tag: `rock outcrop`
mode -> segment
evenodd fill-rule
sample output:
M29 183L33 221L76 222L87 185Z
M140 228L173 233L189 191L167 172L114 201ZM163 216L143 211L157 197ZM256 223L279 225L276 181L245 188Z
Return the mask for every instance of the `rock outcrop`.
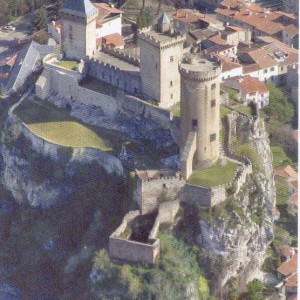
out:
M229 130L237 137L238 145L248 144L255 159L253 174L247 175L246 182L235 196L229 195L224 203L214 206L209 210L194 206L189 208L189 218L193 217L197 220L194 224L193 242L199 246L202 263L212 284L211 290L215 292L216 296L220 299L226 298L226 293L235 287L240 293L245 287L246 283L255 278L261 279L260 268L265 258L265 252L273 237L273 222L272 215L276 197L273 175L272 162L272 156L267 135L263 121L259 119L254 120L233 112L229 117Z

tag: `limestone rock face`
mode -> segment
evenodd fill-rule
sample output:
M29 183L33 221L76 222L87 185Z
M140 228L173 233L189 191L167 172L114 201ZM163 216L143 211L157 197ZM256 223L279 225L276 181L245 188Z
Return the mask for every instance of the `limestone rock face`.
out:
M2 134L0 147L2 156L1 173L2 184L11 192L14 199L19 203L28 203L33 207L48 208L57 204L60 200L65 199L75 190L76 186L75 180L78 172L85 166L100 165L106 173L124 177L123 168L120 160L111 155L96 149L88 148L70 148L57 145L46 141L36 136L15 116L11 115L7 120Z
M243 143L250 143L256 151L260 166L259 170L255 167L252 175L247 177L246 181L237 195L233 199L228 199L222 204L213 209L209 218L201 217L201 212L198 222L198 233L196 238L196 242L203 250L202 257L203 263L210 272L210 277L214 278L213 283L213 289L218 297L223 297L224 293L231 289L230 282L235 282L240 291L245 287L246 283L255 278L261 279L260 268L265 258L265 252L273 237L273 225L272 214L276 199L276 194L273 175L272 160L272 156L267 135L263 121L258 119L254 121L239 115L233 115L231 119L231 132L239 136L239 141ZM238 135L242 129L241 136Z

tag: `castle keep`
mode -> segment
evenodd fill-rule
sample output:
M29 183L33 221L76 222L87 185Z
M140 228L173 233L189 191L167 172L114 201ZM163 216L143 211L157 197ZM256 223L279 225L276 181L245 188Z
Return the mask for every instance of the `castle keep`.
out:
M88 0L78 0L76 1L72 0L68 0L65 4L64 8L60 12L62 20L62 51L65 56L69 58L76 59L80 59L91 56L95 53L96 47L96 19L98 15L98 11L94 5Z
M196 168L211 166L219 157L219 132L220 128L219 124L220 120L220 92L219 75L221 72L221 65L218 61L211 58L206 58L190 54L182 60L179 68L181 76L181 101L180 105L181 111L181 124L180 128L182 153L181 162L182 175L187 180L193 168L193 161L194 159Z
M178 64L182 57L183 53L183 44L185 40L185 36L176 31L170 27L170 20L164 12L158 21L156 30L149 28L144 29L139 31L140 61L140 71L143 95L147 98L154 100L162 107L168 107L180 101L180 75L178 71Z

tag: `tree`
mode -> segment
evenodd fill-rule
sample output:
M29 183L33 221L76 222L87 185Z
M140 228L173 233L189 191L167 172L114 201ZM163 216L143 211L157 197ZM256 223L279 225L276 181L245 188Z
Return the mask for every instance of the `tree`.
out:
M269 97L270 101L269 104L264 110L269 116L273 116L277 118L281 122L285 123L290 122L294 115L294 108L292 104L286 95L278 88L272 83L268 83L267 86L270 92L270 96Z
M137 27L137 29L141 29L148 26L147 19L147 15L146 17L145 10L143 9L141 9L140 12L137 17L136 21Z

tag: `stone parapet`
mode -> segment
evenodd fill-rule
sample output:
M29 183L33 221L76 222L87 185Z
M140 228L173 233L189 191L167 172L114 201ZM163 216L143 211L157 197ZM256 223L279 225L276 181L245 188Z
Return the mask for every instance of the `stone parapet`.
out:
M185 34L182 34L177 31L173 31L169 34L164 34L165 35L165 39L160 39L159 36L163 34L161 34L157 33L150 27L146 28L144 28L138 31L138 37L158 48L162 49L170 47L175 45L176 44L183 44L186 38Z
M101 49L102 49L102 51L106 53L116 57L123 60L136 66L139 66L140 62L140 59L136 57L132 56L129 55L125 53L120 49L113 48L108 46L104 46L104 44Z

